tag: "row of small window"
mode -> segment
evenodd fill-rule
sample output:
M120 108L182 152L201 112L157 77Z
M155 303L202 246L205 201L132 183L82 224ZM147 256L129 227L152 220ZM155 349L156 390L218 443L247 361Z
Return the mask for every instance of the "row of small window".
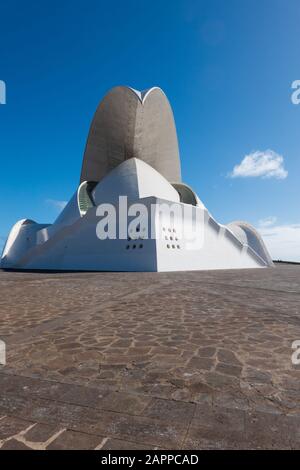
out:
M176 229L174 227L173 229L164 227L162 229L164 232L169 231L167 232L172 232L176 233Z
M139 244L139 245L134 244L132 245L126 245L126 250L133 249L141 249L143 248L143 244ZM173 245L175 244L171 245L167 244L166 247L169 249L179 249L181 248L180 245Z
M178 238L177 237L169 236L171 237L165 236L165 240L167 240L174 241L172 240L178 241Z

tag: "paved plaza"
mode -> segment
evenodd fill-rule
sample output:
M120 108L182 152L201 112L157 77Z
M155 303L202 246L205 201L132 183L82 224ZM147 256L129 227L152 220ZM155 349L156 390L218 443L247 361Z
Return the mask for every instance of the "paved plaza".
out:
M273 269L160 273L28 273L0 271L0 339L6 342L7 364L0 367L0 449L8 449L276 449L300 448L300 365L292 365L292 342L300 339L300 266L278 265Z

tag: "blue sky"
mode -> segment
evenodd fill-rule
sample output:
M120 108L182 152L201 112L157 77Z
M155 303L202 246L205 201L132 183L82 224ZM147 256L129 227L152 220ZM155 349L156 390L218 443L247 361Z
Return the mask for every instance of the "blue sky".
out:
M296 0L234 0L110 1L59 1L27 2L10 0L1 2L0 55L0 80L6 81L7 103L0 106L0 211L0 244L4 242L9 229L20 218L31 218L39 222L52 222L59 213L61 202L69 199L78 184L83 152L90 123L98 102L111 87L121 84L143 89L158 85L166 92L174 111L179 141L184 181L192 186L217 220L224 223L237 219L247 220L260 228L274 257L300 260L300 186L299 182L300 166L300 107L291 102L291 83L300 78L299 34L300 30L300 2Z

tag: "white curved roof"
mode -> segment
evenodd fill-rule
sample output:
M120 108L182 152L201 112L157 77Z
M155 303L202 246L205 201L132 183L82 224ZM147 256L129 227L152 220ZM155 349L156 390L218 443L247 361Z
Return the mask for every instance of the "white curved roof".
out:
M86 145L82 167L80 181L100 181L107 173L125 160L132 158L137 158L147 163L155 169L169 181L181 182L181 176L180 162L176 129L172 109L166 96L160 88L156 87L140 92L129 87L119 86L112 89L103 99L98 106L91 125Z
M241 243L245 244L252 248L269 266L273 266L273 262L266 247L262 238L257 230L253 226L246 222L242 221L235 221L228 224L227 226L234 235L239 239Z
M201 209L206 209L205 205L203 203L198 196L190 186L184 183L179 183L175 182L177 183L172 183L172 186L176 189L180 196L180 200L181 202L197 206L203 208Z
M143 198L152 196L174 202L179 202L179 194L167 180L159 173L149 165L139 159L133 158L125 161L103 178L94 189L92 192L93 199L96 205L107 202L118 205L120 195L127 196L130 202L139 200Z

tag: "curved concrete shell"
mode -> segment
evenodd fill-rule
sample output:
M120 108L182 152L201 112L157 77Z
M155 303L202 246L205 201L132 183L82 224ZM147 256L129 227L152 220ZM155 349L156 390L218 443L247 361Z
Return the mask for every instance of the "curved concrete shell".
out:
M170 182L149 165L139 159L132 158L123 162L102 179L92 190L82 183L53 225L41 225L28 220L23 220L16 224L9 237L1 261L1 268L31 269L78 270L136 271L172 271L206 269L224 269L266 267L271 265L266 257L259 239L251 226L232 224L228 227L217 223L195 193L192 199L189 192L184 193L183 189L193 191L185 185L180 185L178 192ZM118 231L112 231L108 237L100 238L97 229L98 223L106 225L106 215L102 217L108 210L120 207L119 195L127 197L129 218L123 218L118 211L114 226ZM142 209L146 209L146 218L137 220L132 227L136 214ZM80 195L86 188L87 192L84 196ZM135 207L134 215L131 210Z
M234 221L227 225L227 226L234 234L243 244L247 245L255 252L265 261L268 266L273 266L273 262L267 249L262 238L257 230L253 226L246 222L242 221Z
M112 89L103 99L98 106L91 125L86 145L82 167L80 181L100 181L106 174L125 160L132 158L137 158L147 163L155 169L169 181L181 182L180 162L176 129L172 109L166 96L160 88L155 87L143 92L139 92L129 87L118 86Z

